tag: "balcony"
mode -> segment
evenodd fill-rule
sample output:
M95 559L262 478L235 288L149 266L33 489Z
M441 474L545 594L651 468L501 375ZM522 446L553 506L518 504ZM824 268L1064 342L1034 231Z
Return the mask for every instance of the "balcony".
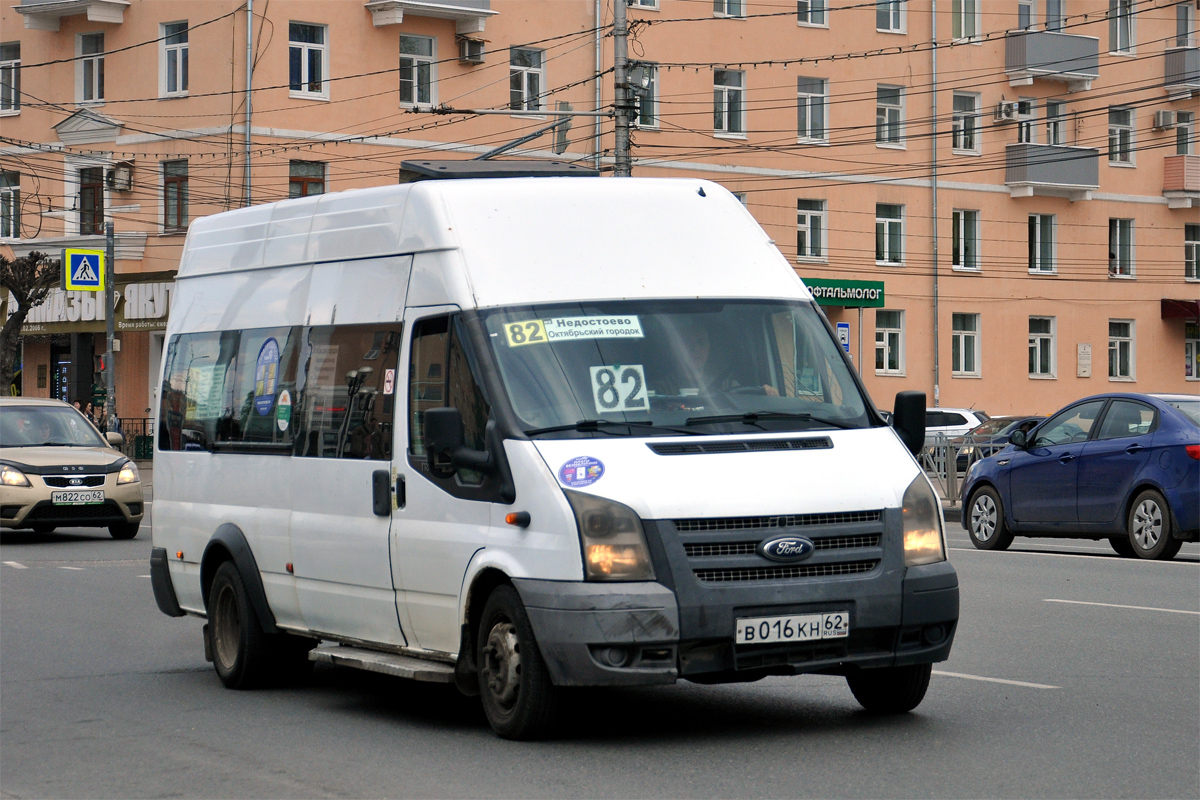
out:
M1172 209L1183 209L1200 207L1200 155L1172 155L1164 158L1163 196L1168 199L1168 206Z
M1036 196L1064 197L1073 201L1090 199L1091 191L1098 188L1099 149L1094 148L1024 143L1008 145L1006 149L1006 182L1012 198Z
M490 0L441 0L437 2L430 0L369 0L365 5L372 15L372 22L375 27L382 27L402 23L406 14L415 17L424 17L456 20L456 34L461 35L484 33L486 18L499 13L490 9Z
M59 31L61 17L86 15L89 22L122 24L124 9L130 5L129 0L24 0L13 8L23 16L24 24L27 29Z
M1068 34L1052 31L1021 31L1006 35L1005 71L1009 78L1010 86L1014 87L1031 85L1035 78L1065 82L1070 92L1090 89L1092 81L1099 77L1099 41L1096 37Z
M1166 50L1164 56L1164 84L1168 91L1173 95L1179 94L1185 96L1195 92L1200 92L1200 48L1194 47L1177 47Z

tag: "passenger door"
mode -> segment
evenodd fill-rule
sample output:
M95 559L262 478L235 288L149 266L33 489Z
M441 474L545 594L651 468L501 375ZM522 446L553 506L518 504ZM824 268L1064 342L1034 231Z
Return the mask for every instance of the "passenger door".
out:
M1070 407L1057 415L1035 431L1034 438L1028 449L1014 451L1009 467L1009 491L1007 499L1014 519L1021 525L1051 524L1056 526L1071 525L1077 523L1076 500L1079 457L1104 404L1105 400L1094 400Z
M1078 497L1079 521L1084 524L1123 525L1122 514L1130 486L1151 457L1153 436L1158 423L1156 410L1149 405L1132 400L1114 399L1110 404L1100 424L1098 435L1084 446L1079 462Z

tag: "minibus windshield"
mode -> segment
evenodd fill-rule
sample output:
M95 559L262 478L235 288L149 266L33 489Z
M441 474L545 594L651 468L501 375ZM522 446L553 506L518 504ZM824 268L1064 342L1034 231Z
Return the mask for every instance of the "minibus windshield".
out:
M530 436L627 435L639 436L855 428L871 425L865 403L836 344L811 304L776 300L659 300L577 303L506 308L480 312L505 391L524 431Z

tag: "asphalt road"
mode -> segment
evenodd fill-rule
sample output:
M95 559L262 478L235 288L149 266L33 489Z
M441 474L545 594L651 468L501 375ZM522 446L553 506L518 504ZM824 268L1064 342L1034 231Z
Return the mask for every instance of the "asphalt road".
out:
M460 697L454 690L320 665L306 687L248 692L225 691L203 658L199 620L166 618L156 610L148 580L149 530L129 542L112 541L104 530L0 535L0 798L69 797L1200 797L1200 547L1188 544L1174 563L1118 559L1104 543L1019 540L1006 554L975 551L960 528L950 525L950 554L962 584L962 621L950 661L937 666L926 701L911 715L883 719L863 713L840 678L809 676L711 688L687 683L653 689L583 692L571 697L569 720L555 741L512 743L493 736L476 701Z

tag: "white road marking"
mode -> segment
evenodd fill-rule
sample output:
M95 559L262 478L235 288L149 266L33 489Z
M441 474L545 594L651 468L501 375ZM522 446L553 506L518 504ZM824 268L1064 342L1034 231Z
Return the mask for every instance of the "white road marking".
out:
M27 566L15 561L5 561L2 563L16 569L27 569Z
M145 574L147 575L139 575L136 577L141 578L151 578L151 575Z
M976 548L957 548L951 547L947 550L962 552L968 552L993 555L1003 555L1016 554L1089 559L1095 561L1098 556L1068 553L1060 553L1028 550L987 551ZM1118 557L1115 552L1105 559L1105 562L1114 564L1119 563L1127 564L1136 563L1164 565L1194 565L1198 562L1191 560L1183 560L1161 561L1137 558L1133 559Z
M1050 685L981 676L937 670L933 670L932 673L938 675L978 681L989 682L1039 689L1060 689L1061 687Z
M1185 610L1117 604L1059 599L1044 599L1045 602L1049 602L1075 604L1129 609L1140 610L1160 611L1170 613L1175 613L1195 615L1200 616L1200 611Z
M59 566L58 569L77 571L84 571L84 568L71 566Z

